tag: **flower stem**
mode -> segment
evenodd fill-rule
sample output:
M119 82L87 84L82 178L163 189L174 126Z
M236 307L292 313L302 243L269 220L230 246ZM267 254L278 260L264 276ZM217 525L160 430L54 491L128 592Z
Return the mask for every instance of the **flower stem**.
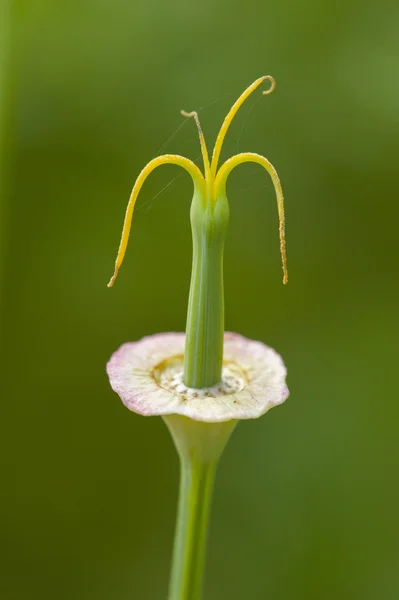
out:
M206 542L213 484L218 461L237 422L232 420L227 422L213 423L199 422L180 415L173 414L162 417L170 431L180 458L181 475L178 510L169 593L169 600L200 600L205 559Z
M181 476L178 511L169 595L169 600L200 600L201 596L207 533L211 498L217 461L207 462L201 462L195 458L183 457L181 461Z

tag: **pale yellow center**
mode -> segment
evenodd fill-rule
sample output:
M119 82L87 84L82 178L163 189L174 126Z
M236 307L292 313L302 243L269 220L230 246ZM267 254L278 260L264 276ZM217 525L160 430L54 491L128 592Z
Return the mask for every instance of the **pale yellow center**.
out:
M238 364L233 361L224 361L222 371L222 378L220 383L214 386L199 389L193 388L188 388L183 382L184 360L183 355L178 355L169 358L159 364L153 369L152 374L155 381L162 388L182 397L184 401L196 398L208 397L215 398L220 396L231 395L239 392L248 384L248 379L246 373Z

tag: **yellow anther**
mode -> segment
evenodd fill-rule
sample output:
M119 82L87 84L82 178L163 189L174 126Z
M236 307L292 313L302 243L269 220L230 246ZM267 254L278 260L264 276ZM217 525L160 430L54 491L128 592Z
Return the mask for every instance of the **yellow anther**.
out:
M247 162L253 162L259 164L265 168L270 175L276 192L279 221L280 253L281 252L283 271L283 283L286 284L288 280L285 233L285 222L284 201L282 189L280 181L276 171L271 163L264 157L255 153L241 153L227 160L220 168L218 172L214 187L216 196L221 195L225 196L225 190L227 179L232 170L240 164Z
M263 94L269 94L275 89L275 80L270 76L263 76L250 85L241 95L234 104L225 118L218 135L216 141L213 152L211 164L211 175L212 181L216 176L218 164L224 140L229 127L239 109L244 102L259 86L263 81L268 80L271 82L271 87Z
M114 273L107 286L112 287L118 274L119 269L123 261L125 254L128 242L133 214L136 201L141 188L149 174L157 167L164 164L173 164L178 165L185 169L191 176L195 185L197 185L200 189L204 187L205 183L202 173L194 163L187 158L177 155L163 155L151 160L144 168L139 175L133 187L126 211L120 244L115 264Z
M205 178L207 178L210 170L210 166L208 153L204 136L200 123L197 111L188 112L181 110L181 114L185 117L190 118L194 118L197 126L200 142L201 150L204 166Z

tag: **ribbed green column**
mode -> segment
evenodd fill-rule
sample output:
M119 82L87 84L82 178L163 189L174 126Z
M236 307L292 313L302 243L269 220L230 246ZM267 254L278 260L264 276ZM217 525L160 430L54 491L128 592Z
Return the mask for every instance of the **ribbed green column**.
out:
M223 262L223 255L225 239L229 220L229 207L226 197L219 197L215 203L209 199L205 200L199 195L195 195L191 207L191 220L193 247L193 258L186 328L186 341L184 367L184 382L188 387L195 388L210 387L220 382L222 369L223 355L224 317Z

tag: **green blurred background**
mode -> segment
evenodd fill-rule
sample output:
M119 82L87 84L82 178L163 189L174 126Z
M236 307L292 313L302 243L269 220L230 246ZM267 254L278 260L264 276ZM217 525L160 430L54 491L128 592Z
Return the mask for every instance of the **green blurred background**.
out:
M112 291L105 286L112 272L127 200L136 175L160 149L198 159L199 147L194 121L181 118L179 109L199 110L209 147L226 112L245 87L262 74L272 74L278 83L275 93L263 99L259 91L246 103L228 135L222 156L249 150L267 155L281 176L286 199L289 286L282 287L275 196L269 176L257 165L242 166L229 179L231 222L225 256L226 327L274 346L283 355L288 366L291 396L285 405L257 421L239 424L221 462L214 499L205 589L205 600L271 599L276 600L393 600L399 598L399 411L395 379L398 351L398 176L399 122L398 45L399 8L392 2L264 0L146 1L109 0L15 1L10 30L5 38L8 0L1 0L2 53L11 50L2 69L3 126L2 261L2 385L1 600L161 599L166 597L178 484L178 459L162 419L140 417L128 412L108 385L104 364L119 344L157 331L184 330L191 261L189 214L192 181L175 167L164 167L153 174L141 193L125 264Z

